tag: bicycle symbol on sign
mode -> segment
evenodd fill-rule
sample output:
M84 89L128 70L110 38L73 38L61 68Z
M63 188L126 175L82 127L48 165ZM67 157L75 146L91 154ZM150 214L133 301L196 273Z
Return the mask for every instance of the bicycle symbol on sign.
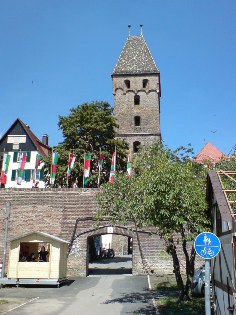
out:
M214 252L210 249L212 248L208 248L208 250L205 246L203 250L202 249L200 253L202 257L203 256L204 256L208 254L208 255L212 257L213 255L214 257Z

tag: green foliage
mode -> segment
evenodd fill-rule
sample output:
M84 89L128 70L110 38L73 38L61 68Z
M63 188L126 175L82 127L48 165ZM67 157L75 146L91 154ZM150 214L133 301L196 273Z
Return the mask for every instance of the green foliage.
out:
M236 169L236 156L234 155L230 157L223 157L217 164L216 162L215 168L216 170L231 171L235 171Z
M177 283L171 283L167 281L166 282L162 282L156 285L155 289L158 291L163 292L168 292L177 291L178 289L177 285L175 284Z
M197 298L190 301L179 301L177 297L165 297L157 300L157 305L160 315L167 315L165 314L172 315L204 315L205 313L204 300L203 298Z
M76 155L76 162L69 183L70 188L74 182L78 182L78 187L82 187L83 180L84 160L84 153L92 153L91 168L91 172L89 180L89 187L97 187L98 175L98 164L100 152L104 156L103 171L101 175L101 183L107 181L109 177L112 153L113 153L116 146L117 156L117 170L125 169L126 165L126 155L128 146L123 140L115 139L115 130L118 126L113 115L113 110L109 104L105 102L94 102L83 104L71 109L69 116L59 116L59 120L58 127L62 130L64 141L53 148L53 149L59 153L59 161L55 183L55 187L59 186L64 187L67 185L66 178L66 173L68 165L68 158L70 151ZM49 173L51 162L51 155L45 161L45 167L46 181L49 187Z
M205 198L205 192L207 169L200 165L194 162L191 156L192 152L191 148L186 149L181 147L173 152L159 143L157 143L152 146L143 148L134 158L133 165L135 173L130 179L123 173L116 174L114 185L107 183L102 186L101 193L97 195L101 210L98 217L109 216L114 223L121 223L126 224L130 220L134 223L136 227L149 226L155 226L160 236L165 240L166 250L172 257L173 263L173 267L180 294L180 299L189 298L189 293L191 285L191 276L193 275L195 254L193 250L187 248L187 241L193 240L196 235L209 227L210 221L206 211L207 205ZM186 266L184 272L186 276L186 283L184 286L178 254L181 249L185 258Z
M135 171L135 176L128 178L125 174L121 173L117 174L114 185L108 183L103 185L101 193L98 197L102 210L100 215L107 215L111 216L114 222L121 222L125 223L129 220L135 221L138 226L149 225L156 226L158 230L163 236L168 237L176 233L180 233L184 227L187 239L192 239L196 234L204 229L209 222L208 218L205 211L207 207L205 199L205 183L207 170L200 165L193 162L191 158L187 155L190 151L186 148L187 154L183 154L184 149L181 147L181 156L178 155L178 150L173 152L159 144L156 144L148 148L143 149L140 153L135 156L133 164Z
M234 155L230 157L225 157L223 158L215 165L215 169L219 171L219 170L224 171L236 171L236 159L235 155ZM233 190L235 190L236 188L236 183L235 176L231 176L223 175L222 174L221 179L224 189ZM231 200L235 200L235 196L236 195L232 194L227 197Z

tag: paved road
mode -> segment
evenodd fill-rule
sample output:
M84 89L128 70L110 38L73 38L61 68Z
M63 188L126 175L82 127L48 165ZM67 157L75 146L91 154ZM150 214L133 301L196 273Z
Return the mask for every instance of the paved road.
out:
M71 285L58 288L38 287L28 288L6 288L0 290L0 298L9 297L27 298L32 301L8 313L12 315L25 315L29 314L39 315L43 314L62 315L75 315L73 314L87 315L94 314L99 315L138 314L156 314L152 301L153 293L148 290L148 281L146 276L111 275L107 276L92 276L85 278L76 279Z
M155 293L150 291L148 287L148 280L147 276L133 276L129 274L131 270L131 266L128 260L125 265L120 265L125 259L119 261L115 260L108 265L105 261L101 264L90 264L90 276L86 278L78 278L69 285L65 285L60 288L52 287L30 287L8 288L0 289L0 299L5 297L17 299L23 303L29 302L7 313L1 311L0 305L0 314L19 315L39 315L43 314L60 315L95 315L142 314L148 315L157 314L152 301ZM124 272L124 274L119 273Z

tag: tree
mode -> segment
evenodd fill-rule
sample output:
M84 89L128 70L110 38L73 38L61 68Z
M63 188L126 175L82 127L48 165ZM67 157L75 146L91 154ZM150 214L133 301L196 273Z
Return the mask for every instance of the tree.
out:
M190 286L194 268L195 252L193 248L187 246L189 241L193 240L198 233L209 227L209 219L206 212L207 206L205 199L205 193L206 169L200 165L193 162L191 158L192 149L186 149L182 147L173 152L159 144L156 144L143 150L135 156L134 161L135 174L132 178L128 178L125 174L120 173L115 179L114 186L108 183L103 185L100 193L98 199L101 209L99 216L110 216L114 223L120 222L126 225L129 220L133 221L136 227L152 226L156 227L157 232L165 241L167 252L171 255L176 279L180 294L180 299L189 299ZM178 248L182 247L182 252L185 258L186 265L185 274L187 279L185 284L182 276L183 272L180 267Z
M98 173L98 164L100 153L100 151L104 158L103 165L103 170L101 174L101 182L108 181L112 154L116 147L117 155L117 170L123 169L125 166L125 156L127 152L128 146L123 140L115 139L115 128L118 128L113 114L113 110L107 102L94 102L83 104L71 109L69 116L59 116L59 120L58 127L62 130L64 141L53 148L53 150L59 152L59 163L58 163L56 179L54 187L67 185L66 177L66 173L68 165L68 158L70 151L76 155L76 162L69 183L70 188L74 182L78 182L78 187L82 187L84 166L84 153L91 153L92 157L91 162L91 171L89 181L89 187L97 187ZM49 186L49 173L51 162L51 155L45 161L45 167L46 181Z

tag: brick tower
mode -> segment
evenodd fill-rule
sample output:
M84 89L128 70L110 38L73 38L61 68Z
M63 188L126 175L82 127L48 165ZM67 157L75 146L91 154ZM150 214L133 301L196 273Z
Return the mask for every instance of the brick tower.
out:
M117 120L119 127L117 131L117 137L127 141L132 152L136 153L139 145L149 145L157 140L161 140L160 123L160 98L161 94L160 77L160 73L154 61L142 34L142 25L141 28L141 36L128 36L127 40L112 74L114 102L114 114Z

